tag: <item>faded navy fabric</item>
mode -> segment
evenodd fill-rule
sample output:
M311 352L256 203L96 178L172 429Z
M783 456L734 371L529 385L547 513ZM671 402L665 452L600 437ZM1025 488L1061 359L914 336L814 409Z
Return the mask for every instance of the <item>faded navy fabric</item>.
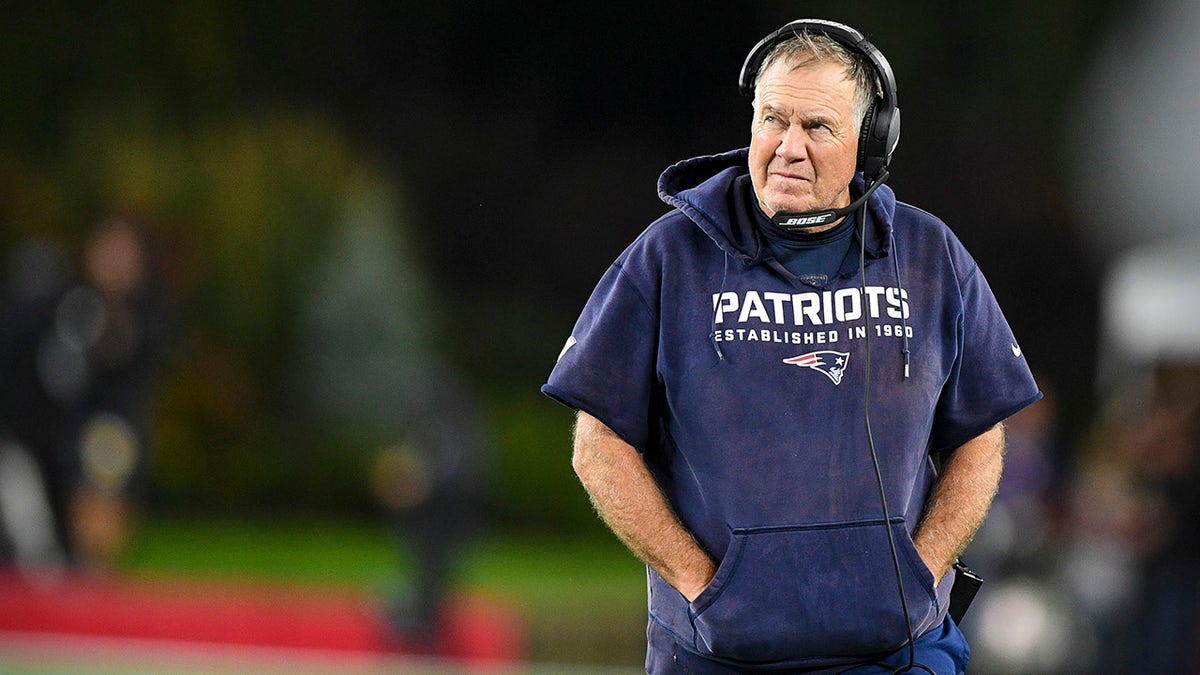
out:
M854 213L848 214L835 226L819 233L793 232L778 226L757 207L754 196L750 194L746 200L754 205L749 216L755 220L771 255L791 273L809 285L822 289L841 268L846 258L852 254L856 262L858 249L850 245L859 241L855 235L856 217ZM753 188L748 175L739 178L735 183L735 188L752 192Z
M651 623L648 630L647 673L687 673L691 675L728 675L747 672L777 672L800 673L804 675L887 675L896 671L918 675L927 672L919 668L903 669L911 663L920 664L938 675L962 675L966 672L970 651L964 635L951 618L947 617L939 627L926 633L915 641L913 650L904 647L880 658L863 663L812 668L793 668L755 669L724 664L700 656L681 647L666 635L655 635L662 630Z
M859 255L851 255L823 290L806 285L768 253L748 209L748 195L734 183L748 173L746 149L676 163L659 178L659 194L673 209L651 225L615 260L590 297L543 391L568 406L589 412L639 451L683 523L720 565L713 582L692 604L649 569L650 656L680 649L706 663L734 668L812 668L868 662L895 652L908 640L886 527L894 534L913 635L925 636L945 625L953 571L937 587L911 541L935 477L933 456L953 450L1041 397L1014 336L977 265L950 230L934 216L897 200L883 185L869 199L864 261L866 294L860 290ZM872 435L881 466L891 520L885 525L862 410L868 362ZM904 378L904 348L911 352L911 375Z

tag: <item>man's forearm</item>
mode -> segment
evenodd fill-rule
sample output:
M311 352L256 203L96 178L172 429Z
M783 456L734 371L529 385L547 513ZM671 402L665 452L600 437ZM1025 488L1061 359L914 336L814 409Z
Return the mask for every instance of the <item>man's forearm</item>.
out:
M997 490L1003 467L1004 433L1002 425L997 425L953 451L934 487L924 516L914 536L914 545L939 583L973 537L983 521Z
M599 515L630 550L691 601L703 590L715 573L715 563L678 519L636 450L595 418L582 411L577 416L574 442L573 467Z

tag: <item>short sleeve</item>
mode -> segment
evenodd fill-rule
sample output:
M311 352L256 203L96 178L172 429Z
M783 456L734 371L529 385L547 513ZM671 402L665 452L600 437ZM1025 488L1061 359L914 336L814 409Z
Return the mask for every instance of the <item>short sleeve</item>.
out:
M957 356L938 402L931 441L931 451L938 452L953 450L1042 397L1029 368L1025 356L982 273L972 260L969 274L961 285L962 309L956 330Z
M572 408L584 410L602 422L635 448L645 450L649 436L651 399L656 381L656 366L658 315L647 296L640 292L619 261L602 278L585 306L542 392Z

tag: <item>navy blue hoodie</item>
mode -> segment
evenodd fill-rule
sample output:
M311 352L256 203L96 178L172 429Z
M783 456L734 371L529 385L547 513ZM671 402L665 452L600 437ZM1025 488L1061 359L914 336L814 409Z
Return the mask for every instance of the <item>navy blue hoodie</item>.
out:
M592 294L542 391L571 407L588 411L639 451L679 517L720 566L708 588L692 604L648 569L649 615L684 648L734 666L818 666L852 662L900 648L908 638L868 440L863 401L869 362L870 430L879 458L913 631L918 636L944 621L953 572L937 587L911 542L935 477L933 455L951 451L1041 397L1015 339L976 263L942 221L897 199L886 185L868 199L864 292L859 274L858 242L839 275L820 291L804 284L769 255L750 212L745 149L681 162L662 173L658 193L673 209L646 229L615 261ZM912 367L905 378L905 351Z

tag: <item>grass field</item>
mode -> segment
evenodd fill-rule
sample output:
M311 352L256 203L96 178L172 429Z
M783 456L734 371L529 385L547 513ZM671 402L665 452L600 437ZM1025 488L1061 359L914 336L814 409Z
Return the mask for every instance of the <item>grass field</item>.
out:
M463 555L458 585L472 593L483 594L508 602L525 618L529 642L529 658L534 662L640 668L644 655L644 573L640 564L613 539L592 534L583 537L491 533L480 538ZM302 585L349 587L386 597L408 582L411 554L383 523L337 520L176 518L151 517L145 521L122 563L131 574L149 578L231 579Z

